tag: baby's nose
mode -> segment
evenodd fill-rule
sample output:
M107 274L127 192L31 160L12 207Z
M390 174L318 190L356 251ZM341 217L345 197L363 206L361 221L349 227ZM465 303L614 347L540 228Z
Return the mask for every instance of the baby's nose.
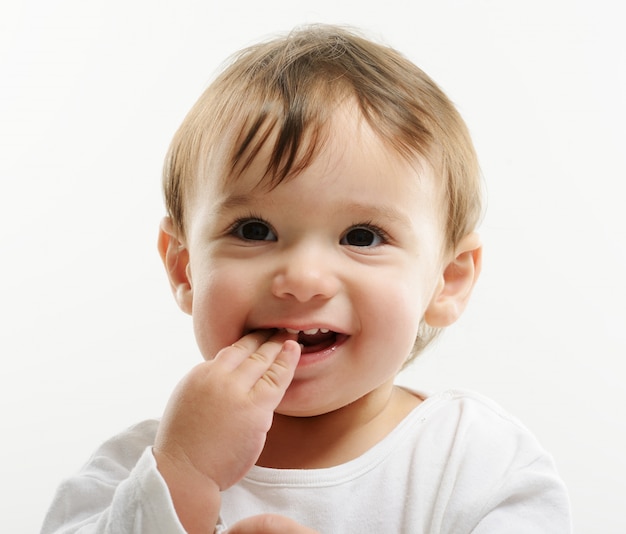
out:
M339 289L340 282L329 255L313 249L301 250L305 247L301 247L286 256L274 276L272 284L272 293L281 298L294 298L300 302L304 302L314 299L328 299L335 295Z

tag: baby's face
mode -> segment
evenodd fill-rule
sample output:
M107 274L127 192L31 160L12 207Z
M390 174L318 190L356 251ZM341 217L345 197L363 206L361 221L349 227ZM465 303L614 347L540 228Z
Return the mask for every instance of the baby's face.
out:
M412 349L420 322L436 290L441 287L443 264L443 196L428 164L411 164L386 147L352 108L347 107L334 118L330 139L314 160L299 176L285 181L271 191L257 185L265 167L262 153L243 175L225 187L206 182L189 204L187 223L188 274L191 280L193 320L197 343L207 360L248 332L261 329L285 329L296 332L304 349L294 379L277 412L292 415L310 416L334 410L391 383Z

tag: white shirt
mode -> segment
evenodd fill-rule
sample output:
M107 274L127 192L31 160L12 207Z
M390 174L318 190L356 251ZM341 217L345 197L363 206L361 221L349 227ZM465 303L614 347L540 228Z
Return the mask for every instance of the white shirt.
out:
M344 464L324 469L296 470L253 467L242 481L222 493L221 517L225 526L254 514L273 512L285 515L324 534L345 533L486 534L571 533L568 495L551 458L522 424L491 401L473 393L451 391L429 397L417 407L385 438L361 456ZM42 534L75 532L123 534L138 533L185 533L175 513L166 485L158 471L151 450L158 422L146 420L103 444L79 474L61 485L44 524Z

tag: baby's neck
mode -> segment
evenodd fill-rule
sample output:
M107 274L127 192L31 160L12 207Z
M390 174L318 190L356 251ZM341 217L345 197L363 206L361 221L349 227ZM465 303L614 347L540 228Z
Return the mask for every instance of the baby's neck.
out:
M344 407L329 413L313 417L294 417L275 414L273 425L268 434L266 443L257 465L265 467L291 469L310 469L330 467L344 463L360 456L389 434L409 412L422 401L419 397L401 388L391 385L387 388L380 389Z

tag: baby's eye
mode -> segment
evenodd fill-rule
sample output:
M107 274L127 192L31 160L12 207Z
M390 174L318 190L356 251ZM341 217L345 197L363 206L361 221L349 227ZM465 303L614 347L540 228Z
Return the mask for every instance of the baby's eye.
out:
M346 233L340 240L340 244L358 247L372 247L380 245L386 242L385 235L383 231L375 227L367 226L358 226L350 229Z
M249 241L276 241L276 237L270 226L266 223L257 219L245 219L236 222L233 226L231 233L241 239Z

